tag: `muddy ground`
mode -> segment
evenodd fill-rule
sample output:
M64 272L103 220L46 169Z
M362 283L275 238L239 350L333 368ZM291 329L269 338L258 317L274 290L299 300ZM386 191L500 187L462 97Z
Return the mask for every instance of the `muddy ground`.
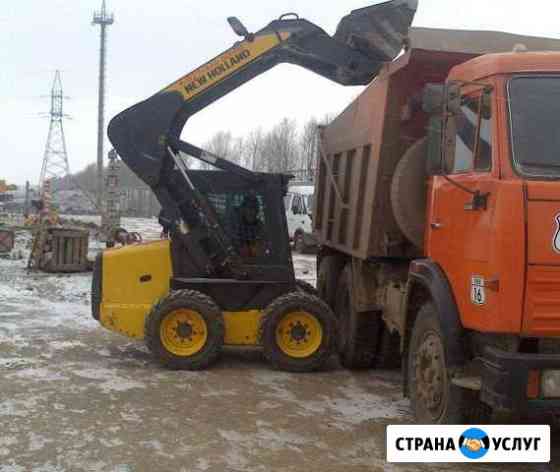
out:
M326 371L312 374L290 374L271 370L256 351L226 351L216 366L205 372L177 372L165 370L152 360L142 344L103 330L91 317L89 303L90 274L63 276L25 273L25 260L0 260L0 472L43 471L357 471L385 471L472 470L497 471L560 470L558 434L553 432L555 466L398 465L385 463L385 425L411 422L407 403L400 394L400 373L396 371L349 372L340 368L335 358ZM295 261L298 274L310 280L315 278L313 256L298 256Z

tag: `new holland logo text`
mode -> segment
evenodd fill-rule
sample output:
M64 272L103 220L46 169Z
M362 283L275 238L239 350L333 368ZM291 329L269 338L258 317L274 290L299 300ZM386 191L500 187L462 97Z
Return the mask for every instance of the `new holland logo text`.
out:
M428 425L394 426L387 426L387 462L548 462L550 458L550 426L517 426L519 425L473 427L453 425L449 426L442 425L434 426Z
M216 64L211 64L204 74L198 76L184 86L187 93L192 94L196 92L199 88L204 87L209 83L218 79L225 73L251 57L251 52L247 49L246 49L234 55L224 59Z

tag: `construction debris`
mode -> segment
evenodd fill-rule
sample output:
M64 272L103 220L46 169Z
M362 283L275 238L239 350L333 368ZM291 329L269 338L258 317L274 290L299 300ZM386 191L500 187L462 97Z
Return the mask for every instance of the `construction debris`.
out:
M15 239L15 235L14 231L5 229L0 229L0 256L9 255L14 247Z

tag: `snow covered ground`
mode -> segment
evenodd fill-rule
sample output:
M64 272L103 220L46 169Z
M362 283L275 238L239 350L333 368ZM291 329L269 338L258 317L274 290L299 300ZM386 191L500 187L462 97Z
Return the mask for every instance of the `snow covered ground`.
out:
M340 368L335 359L326 371L304 375L272 371L256 351L226 351L216 366L205 372L181 372L165 370L152 360L143 344L109 332L100 327L90 314L90 274L66 275L27 274L24 259L0 259L0 472L124 471L392 471L433 470L431 466L385 465L385 425L409 422L408 403L400 395L400 373L396 371L349 372ZM310 281L315 279L314 256L295 256L294 263L299 276ZM159 228L150 220L133 222L128 228L157 236ZM18 232L16 253L25 253L29 237L25 232ZM470 466L440 466L437 470L500 470Z

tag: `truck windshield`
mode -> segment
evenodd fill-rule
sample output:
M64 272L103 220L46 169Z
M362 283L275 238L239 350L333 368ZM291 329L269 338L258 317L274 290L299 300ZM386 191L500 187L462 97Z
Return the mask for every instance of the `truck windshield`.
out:
M539 177L560 178L560 76L525 76L512 79L509 83L509 96L511 123L513 156L515 164L520 173L532 177Z

